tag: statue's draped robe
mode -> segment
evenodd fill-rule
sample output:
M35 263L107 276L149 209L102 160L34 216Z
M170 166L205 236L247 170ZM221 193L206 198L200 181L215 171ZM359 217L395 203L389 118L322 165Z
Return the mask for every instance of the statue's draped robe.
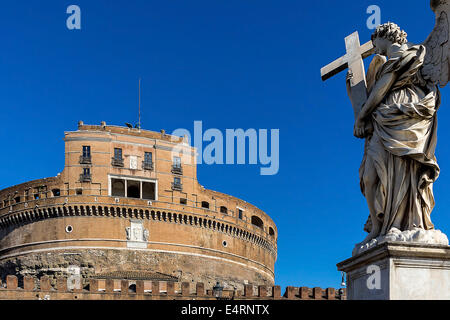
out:
M421 76L420 71L423 64L426 50L424 46L413 46L408 49L401 50L391 57L379 70L376 79L380 79L385 74L393 72L396 76L396 81L382 102L373 112L372 119L374 130L373 134L366 142L364 158L360 170L361 187L364 195L364 176L371 168L367 167L373 163L378 177L374 207L378 218L382 223L381 235L385 235L393 226L403 230L412 230L413 228L434 229L430 216L435 204L432 187L439 174L439 168L435 156L437 125L436 112L440 103L440 95L437 87L426 83Z

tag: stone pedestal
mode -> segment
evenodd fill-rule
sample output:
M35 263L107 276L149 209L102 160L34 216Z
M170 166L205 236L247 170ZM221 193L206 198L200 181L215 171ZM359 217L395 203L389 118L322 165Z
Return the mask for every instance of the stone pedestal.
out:
M450 300L450 246L399 242L385 242L342 262L337 265L339 271L344 271L347 275L347 296L349 300Z

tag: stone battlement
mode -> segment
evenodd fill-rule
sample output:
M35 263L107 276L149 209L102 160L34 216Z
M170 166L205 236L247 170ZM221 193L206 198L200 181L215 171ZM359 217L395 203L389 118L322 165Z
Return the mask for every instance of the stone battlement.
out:
M15 276L9 275L0 289L0 300L216 300L212 290L205 290L204 283L199 283L160 281L131 280L97 279L89 279L89 284L82 289L69 289L67 278L63 277L58 278L55 285L51 285L50 277L44 276L39 279L29 276L24 277L20 280ZM324 289L320 288L294 287L288 287L282 296L280 286L262 286L244 285L244 292L233 290L223 290L223 299L246 300L346 300L346 289L338 290L331 288Z

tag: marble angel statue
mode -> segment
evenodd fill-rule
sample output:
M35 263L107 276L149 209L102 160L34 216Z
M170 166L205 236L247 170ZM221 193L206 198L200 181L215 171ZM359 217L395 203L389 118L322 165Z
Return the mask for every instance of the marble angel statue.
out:
M436 26L424 43L417 45L407 42L407 34L394 23L388 23L378 26L372 36L372 41L376 54L369 68L367 76L367 91L368 97L356 118L354 132L355 137L366 139L363 160L360 169L360 186L369 206L370 216L365 228L370 233L355 249L354 254L383 241L412 241L448 245L448 240L446 235L435 229L430 217L435 204L433 192L433 184L439 176L439 168L435 155L437 139L437 112L441 104L439 87L445 87L449 80L450 44L449 40L450 28L449 22L450 4L447 0L432 0L431 5L436 15Z

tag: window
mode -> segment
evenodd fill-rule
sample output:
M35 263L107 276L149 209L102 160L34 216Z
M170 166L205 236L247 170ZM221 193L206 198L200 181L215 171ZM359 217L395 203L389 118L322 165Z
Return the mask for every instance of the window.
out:
M76 195L82 195L83 193L82 189L80 188L78 189L76 189Z
M243 210L238 208L238 218L242 220L243 218Z
M90 168L83 168L83 172L80 176L80 181L83 182L91 182L91 173Z
M251 219L251 223L256 226L262 229L263 229L263 225L264 225L262 220L258 217L256 216L252 216Z
M16 203L20 203L20 196L17 196L14 198L15 202Z
M174 182L172 184L172 189L175 190L181 191L182 189L181 178L177 177L174 177Z
M122 153L122 149L120 148L114 148L114 156L112 159L112 165L114 166L123 167L124 165L123 157Z
M145 152L143 164L143 169L146 170L153 170L153 169L152 152Z
M80 157L80 164L91 164L91 150L90 146L83 146L82 149L82 154Z
M274 229L271 227L269 227L269 234L270 236L274 236L275 234Z
M155 200L155 183L147 182L142 182L142 198L148 200Z
M209 209L209 203L205 201L201 201L203 202L201 204L202 208Z
M83 146L83 157L86 158L90 158L91 156L91 147L89 146Z
M220 207L220 212L224 214L227 214L228 212L227 207L223 206Z
M174 157L173 160L173 167L176 168L181 168L181 158L179 157Z
M172 172L172 173L182 175L183 173L182 167L181 164L181 158L179 157L173 157Z
M127 180L127 197L130 198L141 198L141 193L140 182L138 181L129 180L128 182Z
M125 184L124 180L118 179L111 179L111 195L117 197L125 197Z
M39 194L34 194L34 198L35 200L39 200L40 198Z
M185 198L180 198L180 204L186 205L187 203L187 199Z
M122 160L122 149L120 148L114 148L114 158L117 160Z
M120 176L116 177L111 177L110 179L111 197L122 197L138 199L151 200L157 200L157 188L156 181L152 181L144 179L136 178L122 178Z
M60 195L60 189L54 189L53 188L52 193L54 197L59 197Z

